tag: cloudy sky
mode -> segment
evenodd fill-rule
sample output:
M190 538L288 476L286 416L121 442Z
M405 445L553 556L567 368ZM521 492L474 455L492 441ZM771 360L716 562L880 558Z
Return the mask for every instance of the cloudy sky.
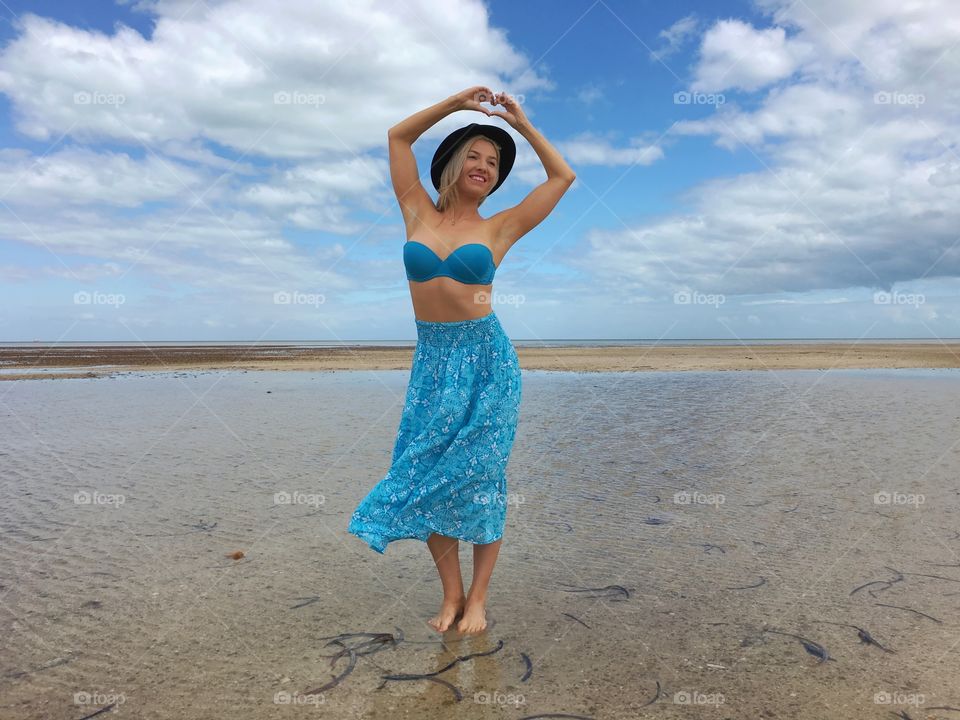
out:
M960 8L954 0L772 0L662 3L619 0L284 0L80 0L72 3L4 0L0 13L0 340L370 340L415 338L412 307L402 264L403 225L390 184L385 139L391 124L462 89L479 84L520 95L529 118L564 155L579 177L550 217L510 249L496 276L494 307L513 339L564 338L960 337ZM546 176L532 148L518 134L518 161L506 184L480 210L485 217L518 202ZM472 121L506 124L477 113L460 112L443 119L414 145L422 174L438 141L451 130Z

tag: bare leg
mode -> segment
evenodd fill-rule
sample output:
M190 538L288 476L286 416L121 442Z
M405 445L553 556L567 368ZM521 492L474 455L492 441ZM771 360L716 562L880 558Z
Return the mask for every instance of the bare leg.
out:
M428 621L429 625L440 632L445 631L462 613L465 601L459 559L459 543L457 539L433 533L429 536L427 543L436 564L440 576L443 589L443 600L440 611L435 617Z
M502 542L502 538L494 542L485 544L475 544L473 550L474 563L473 570L473 579L464 607L463 616L456 628L462 633L475 633L484 630L486 626L485 604L489 584Z

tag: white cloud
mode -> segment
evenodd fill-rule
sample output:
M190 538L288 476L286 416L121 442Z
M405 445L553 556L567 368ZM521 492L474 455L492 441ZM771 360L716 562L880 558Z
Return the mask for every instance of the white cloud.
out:
M14 104L17 130L34 139L51 141L64 132L83 140L107 140L135 146L203 138L255 157L309 158L325 152L356 153L380 144L387 128L399 118L480 82L522 93L551 84L528 68L528 60L510 46L503 32L490 26L487 10L479 0L440 3L418 0L389 4L367 0L316 3L311 0L289 0L278 13L276 5L259 0L236 0L218 3L198 3L183 17L181 4L162 2L138 5L159 13L151 39L122 24L111 36L26 13L17 20L20 33L0 54L0 88ZM411 78L428 78L430 82L411 82Z
M736 21L722 21L706 32L702 63L694 70L701 88L764 88L738 102L730 101L700 120L681 120L673 134L711 136L719 146L757 163L759 170L705 182L684 193L690 213L665 216L618 231L595 231L586 236L590 252L575 258L582 270L636 292L663 294L682 286L730 295L794 292L859 286L889 289L896 283L960 275L960 160L955 139L960 133L960 52L950 50L960 43L960 10L934 1L907 6L814 0L802 3L764 1L775 22L790 29L789 37L779 28L756 30ZM728 71L739 44L746 57Z
M571 165L613 166L637 164L648 165L664 157L662 148L654 144L648 144L638 138L631 139L629 147L615 147L606 140L586 133L579 136L557 143L565 157Z
M207 174L171 160L149 154L140 161L124 153L98 152L85 148L69 147L37 158L25 150L9 149L0 150L0 188L3 202L48 207L64 203L89 205L99 203L124 207L135 207L149 201L178 200L186 193L206 186L212 180Z
M698 92L715 92L730 88L754 90L792 75L803 60L811 54L812 47L803 41L787 39L785 31L782 27L773 27L759 30L739 20L721 20L709 29L703 37L700 51L701 55L691 89Z
M690 14L676 21L668 28L661 31L658 35L664 42L661 46L650 53L652 59L660 60L677 52L689 38L693 37L698 27L698 21L695 14Z

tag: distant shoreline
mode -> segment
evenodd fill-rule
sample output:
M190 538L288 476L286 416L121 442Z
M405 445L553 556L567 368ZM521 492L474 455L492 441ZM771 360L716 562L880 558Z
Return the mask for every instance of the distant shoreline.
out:
M656 346L528 347L516 345L522 369L587 372L828 369L881 368L960 368L960 342L943 343L875 342L845 342L829 341L808 343L713 345L671 345L668 341ZM98 377L129 371L245 370L334 371L359 370L409 370L414 347L383 346L297 347L286 345L233 346L157 345L97 346L93 345L39 346L0 347L0 380Z

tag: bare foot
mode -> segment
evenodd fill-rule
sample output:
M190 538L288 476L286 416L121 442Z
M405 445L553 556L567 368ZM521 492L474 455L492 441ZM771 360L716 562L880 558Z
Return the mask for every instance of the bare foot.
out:
M439 613L433 618L427 621L429 625L439 632L443 632L447 630L453 622L459 618L463 611L466 600L462 597L457 599L450 599L444 598Z
M483 631L487 626L485 607L485 599L475 599L471 598L466 602L463 613L463 616L457 626L457 630L461 633L468 634L477 633Z

